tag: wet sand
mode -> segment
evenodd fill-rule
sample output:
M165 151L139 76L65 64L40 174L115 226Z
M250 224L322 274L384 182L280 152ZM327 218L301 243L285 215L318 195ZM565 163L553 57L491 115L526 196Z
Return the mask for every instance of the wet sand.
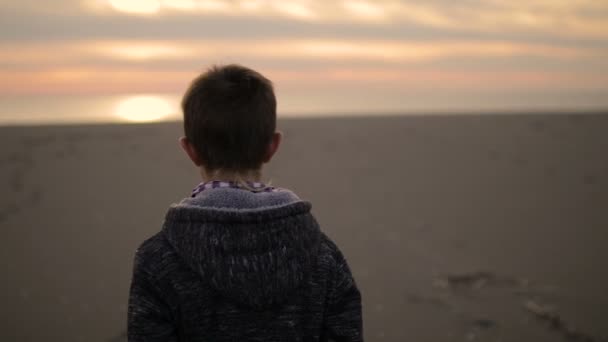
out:
M364 297L365 336L368 341L583 341L603 341L608 335L608 114L464 115L281 120L279 125L285 134L284 145L265 173L275 186L288 187L313 203L313 210L325 231L338 243L348 259ZM186 196L198 180L196 171L180 152L177 141L182 129L178 123L142 125L0 127L0 232L0 267L1 281L0 341L124 341L126 307L133 252L139 243L160 229L167 205Z

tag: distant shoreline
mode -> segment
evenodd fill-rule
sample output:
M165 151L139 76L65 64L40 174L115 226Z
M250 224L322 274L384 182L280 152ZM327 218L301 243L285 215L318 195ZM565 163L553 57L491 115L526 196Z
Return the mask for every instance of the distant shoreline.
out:
M604 109L580 110L567 110L561 109L551 110L547 109L531 110L501 110L487 111L483 110L471 111L437 111L415 112L379 112L375 114L365 113L360 113L336 112L324 114L320 113L306 113L300 114L294 113L282 114L278 113L278 120L312 120L335 119L363 119L386 118L384 119L407 117L430 118L455 117L470 117L474 116L485 117L528 116L540 116L548 118L552 116L587 116L608 115L608 108ZM130 122L118 120L62 121L49 121L35 122L31 121L15 122L3 122L0 117L0 129L26 127L70 127L93 126L97 127L102 126L143 125L152 125L178 123L181 122L181 118L172 116L170 119L165 119L156 121L138 122Z

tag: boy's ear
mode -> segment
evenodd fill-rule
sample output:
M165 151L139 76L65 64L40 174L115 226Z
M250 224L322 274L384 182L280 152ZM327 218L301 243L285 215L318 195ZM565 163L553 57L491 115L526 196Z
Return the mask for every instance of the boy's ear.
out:
M184 136L179 139L179 141L180 145L194 164L199 167L202 166L202 161L199 156L196 150L189 140Z
M273 135L270 143L267 150L265 157L263 160L264 163L268 163L272 158L278 149L280 144L281 143L283 134L279 131L276 131Z

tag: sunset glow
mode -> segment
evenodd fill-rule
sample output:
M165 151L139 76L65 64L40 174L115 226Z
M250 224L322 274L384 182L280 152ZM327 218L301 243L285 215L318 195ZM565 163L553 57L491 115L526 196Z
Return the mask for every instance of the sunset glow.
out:
M274 81L278 93L280 112L357 111L372 113L385 110L407 112L418 108L466 110L470 108L604 108L608 105L608 2L557 0L474 0L465 2L396 0L57 0L52 6L34 2L11 0L0 3L0 97L57 96L132 96L136 94L168 94L177 99L197 74L213 64L239 63L259 70Z
M118 103L115 110L115 114L122 119L133 122L146 122L159 121L173 113L173 110L169 102L159 97L153 96L136 96L125 99Z
M160 1L156 0L109 0L109 4L117 11L135 14L152 14L157 13L161 9L161 5Z

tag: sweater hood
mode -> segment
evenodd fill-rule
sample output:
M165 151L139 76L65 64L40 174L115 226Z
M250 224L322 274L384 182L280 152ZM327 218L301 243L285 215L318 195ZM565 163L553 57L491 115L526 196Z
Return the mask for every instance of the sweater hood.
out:
M283 303L302 285L310 274L320 242L321 235L318 224L310 212L311 205L288 190L256 193L240 189L219 188L202 191L196 198L189 198L171 206L166 216L163 232L173 249L192 270L196 272L220 294L240 304L255 308L265 308Z

